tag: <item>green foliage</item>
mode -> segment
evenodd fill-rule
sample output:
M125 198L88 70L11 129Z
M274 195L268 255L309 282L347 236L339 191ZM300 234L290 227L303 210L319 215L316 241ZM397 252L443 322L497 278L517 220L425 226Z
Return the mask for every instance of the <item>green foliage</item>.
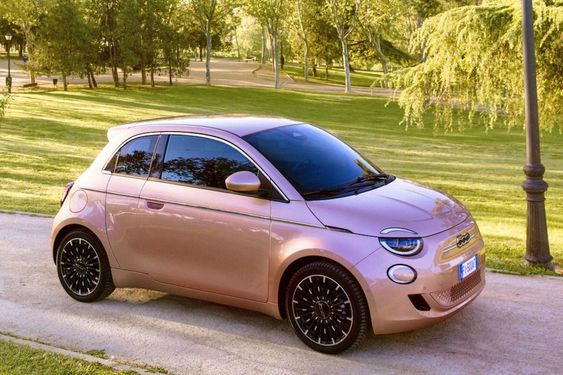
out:
M92 58L90 54L92 50L91 44L93 40L90 25L86 23L81 10L81 2L77 0L56 0L48 9L42 19L37 31L31 41L33 48L32 56L35 69L52 74L61 74L66 91L66 76L75 73L82 73L88 63Z
M240 23L237 27L236 32L237 34L242 57L243 58L252 56L257 57L261 55L262 31L262 26L251 16L246 15L241 17Z
M0 126L1 124L3 119L6 111L12 99L11 95L8 93L1 93L0 96Z
M314 0L314 7L313 11L315 15L312 19L309 20L311 33L309 37L311 42L311 52L313 56L315 56L317 61L324 60L326 66L333 66L333 60L337 59L341 57L341 47L338 35L336 30L321 10L325 5L324 0ZM316 64L319 65L320 61Z
M490 0L478 5L455 8L426 20L413 41L413 46L424 45L425 61L397 75L397 85L403 89L399 104L406 110L403 122L406 126L423 126L423 113L429 109L436 110L436 125L451 130L454 126L456 109L465 109L470 123L476 116L481 118L487 128L493 128L499 119L509 127L522 126L524 122L522 62L522 30L521 25L522 11L518 0ZM561 58L563 54L563 1L537 0L534 2L536 14L535 25L537 61L537 74L540 120L541 128L550 132L555 128L563 129L563 66ZM459 117L459 127L464 126L463 118Z

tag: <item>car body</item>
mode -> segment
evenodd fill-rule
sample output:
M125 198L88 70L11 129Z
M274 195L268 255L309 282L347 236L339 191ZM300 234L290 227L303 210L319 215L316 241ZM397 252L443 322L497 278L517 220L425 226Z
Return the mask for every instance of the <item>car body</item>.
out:
M377 335L407 331L441 321L469 304L484 288L485 245L474 219L458 201L442 193L414 182L388 175L337 138L314 126L287 119L251 117L184 117L144 121L116 127L108 131L108 143L88 169L73 184L68 185L52 229L51 245L63 287L74 298L87 302L105 297L116 287L141 287L258 311L276 318L289 316L297 335L313 349L336 354L356 344L369 326ZM311 298L297 294L309 285L320 290L327 283L327 294L344 292L334 307L317 294L308 314L335 331L329 320L338 313L353 323L344 326L342 336L317 337L299 322L299 308L291 306ZM324 189L320 181L335 181L354 176L341 176L356 167L339 163L346 156L363 170L350 188ZM65 279L66 272L87 278L88 273L100 272L96 283L85 289ZM80 247L84 241L96 249L91 258L98 259L96 268L88 272L89 258ZM359 329L356 315L365 310L366 318ZM295 150L303 143L302 160ZM99 291L101 281L108 285L104 293ZM251 188L258 178L261 191ZM315 161L316 154L323 156L323 161ZM306 184L311 190L303 193Z

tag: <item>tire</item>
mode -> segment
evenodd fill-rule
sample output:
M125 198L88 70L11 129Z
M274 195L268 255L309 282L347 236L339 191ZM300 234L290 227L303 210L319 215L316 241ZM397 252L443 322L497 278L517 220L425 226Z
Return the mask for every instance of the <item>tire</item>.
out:
M115 288L112 278L111 271L105 250L97 238L88 232L81 230L75 230L66 235L60 243L57 249L56 265L59 278L61 284L67 293L76 300L82 302L92 302L104 299L112 293Z
M290 279L285 297L285 306L288 318L295 333L306 345L315 350L327 354L336 354L358 346L364 339L370 327L369 309L363 291L351 274L341 267L332 263L321 261L317 261L301 267Z

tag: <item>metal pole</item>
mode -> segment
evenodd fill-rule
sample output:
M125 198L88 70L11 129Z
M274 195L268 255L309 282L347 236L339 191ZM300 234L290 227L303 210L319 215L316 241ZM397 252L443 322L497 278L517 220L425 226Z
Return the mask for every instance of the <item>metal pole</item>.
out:
M542 179L546 168L541 164L540 149L540 138L538 117L536 75L532 0L522 0L523 14L522 24L523 28L524 76L525 101L526 133L527 163L524 167L526 178L522 185L527 195L527 244L525 258L529 263L552 268L548 238L544 194L549 185Z

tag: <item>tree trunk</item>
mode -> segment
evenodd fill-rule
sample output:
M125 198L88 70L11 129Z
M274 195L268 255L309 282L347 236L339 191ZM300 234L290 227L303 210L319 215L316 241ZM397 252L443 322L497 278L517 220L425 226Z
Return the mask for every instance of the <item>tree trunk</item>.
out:
M234 35L235 41L237 52L237 56L238 62L241 62L240 48L237 35L236 28L234 30Z
M146 72L145 59L144 54L141 58L141 71L142 85L146 85L147 77Z
M266 45L265 30L266 29L262 28L261 39L261 61L260 59L261 64L265 64L266 58L265 53L266 55Z
M115 87L119 87L119 78L117 70L117 66L115 57L115 53L114 49L113 44L109 47L110 60L111 64L112 75Z
M93 85L91 79L90 72L89 74L89 69L87 66L86 71L86 73L88 81L89 88L92 89L93 89Z
M348 42L346 38L341 38L342 50L343 65L345 76L345 93L349 93L351 91L351 87L350 70L349 61Z
M155 87L155 83L154 76L155 70L154 66L155 65L151 66L150 73L151 87Z
M173 84L172 73L172 60L171 55L170 53L168 60L168 69L169 81L169 85L171 85Z
M384 74L384 79L385 87L389 87L389 82L388 71L389 73L388 63L389 61L386 55L382 52L380 38L378 34L374 39L374 45L376 53L380 62L381 63Z
M273 36L270 36L270 53L269 53L271 60L271 68L274 73L275 73L276 68L275 67L275 60L279 51L274 52L274 44L275 44Z
M272 40L273 60L273 64L275 79L275 89L280 88L279 71L279 66L278 45L278 36L276 35L272 35Z
M95 76L91 68L89 66L88 70L89 68L89 73L91 77L91 78L94 88L95 88L99 87L97 86L97 82L95 78Z
M305 41L304 56L304 77L305 81L308 81L309 79L309 71L308 73L309 65L309 46L307 41Z
M29 41L30 33L29 28L24 26L24 28L23 26L25 38L28 55L28 58L32 51L32 46L27 43ZM30 82L34 84L36 81L35 73L33 69L29 64L29 59L28 61L28 66L29 70Z
M206 59L205 63L206 73L206 85L210 86L211 84L210 60L211 56L212 43L211 26L210 22L207 22L206 31Z
M122 68L123 80L123 87L124 91L127 87L126 79L127 81L127 66L125 65L124 64Z
M180 77L182 77L184 72L182 71L181 66L180 48L176 48L175 52L176 54L176 60L175 60L177 71L177 75ZM189 65L189 56L188 58L188 67Z
M68 91L68 87L67 76L65 72L63 72L61 73L63 81L63 85L64 91Z

